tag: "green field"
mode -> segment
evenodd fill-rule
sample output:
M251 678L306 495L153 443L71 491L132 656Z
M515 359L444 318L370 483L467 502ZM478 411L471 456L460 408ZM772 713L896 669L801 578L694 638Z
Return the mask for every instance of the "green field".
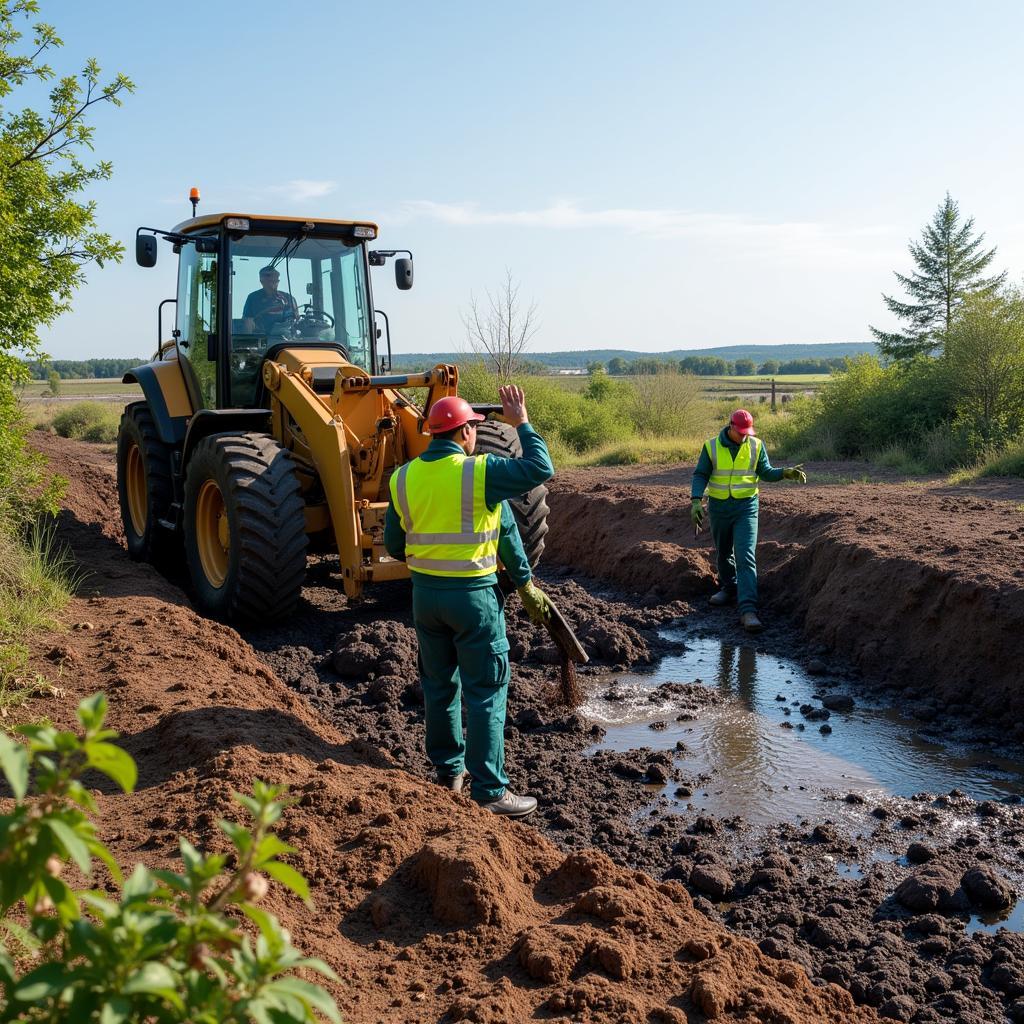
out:
M121 396L141 398L142 392L137 384L123 384L119 378L90 378L86 379L65 379L60 382L59 394L55 396L51 395L47 381L33 380L26 385L23 394L24 400L35 401L47 400L52 401L77 400Z
M824 383L831 379L830 374L791 374L770 376L716 376L698 377L702 391L710 395L748 394L770 394L772 379L776 381L776 393L780 395L786 393L801 393L805 391L815 391ZM554 381L571 391L583 391L587 386L590 377L553 374L542 379ZM627 376L613 378L628 381L636 378Z

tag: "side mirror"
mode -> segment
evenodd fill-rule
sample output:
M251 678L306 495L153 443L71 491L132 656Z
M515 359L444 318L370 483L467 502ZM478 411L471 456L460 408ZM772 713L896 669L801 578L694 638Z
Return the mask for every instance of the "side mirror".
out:
M145 268L151 268L155 266L157 262L158 246L157 240L155 236L138 234L136 237L136 260L138 265Z
M395 259L395 274L397 287L401 290L408 290L412 288L413 284L413 258L405 257Z

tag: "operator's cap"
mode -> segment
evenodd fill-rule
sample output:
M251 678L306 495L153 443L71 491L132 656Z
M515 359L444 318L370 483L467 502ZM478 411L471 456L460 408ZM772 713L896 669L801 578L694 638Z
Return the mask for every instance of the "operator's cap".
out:
M731 415L730 424L742 437L755 434L753 417L750 412L744 409L738 409Z
M428 431L432 434L444 433L458 428L470 422L477 422L485 420L485 416L474 412L470 404L463 399L455 396L449 396L438 400L430 407L427 425Z

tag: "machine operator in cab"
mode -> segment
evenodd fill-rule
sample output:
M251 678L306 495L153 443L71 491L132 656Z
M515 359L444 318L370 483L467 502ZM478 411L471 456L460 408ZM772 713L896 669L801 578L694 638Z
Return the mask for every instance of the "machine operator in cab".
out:
M510 791L504 765L504 733L510 673L502 594L496 574L499 559L519 592L531 620L541 622L549 613L546 596L536 587L515 521L506 500L523 494L551 478L554 472L546 444L529 424L523 390L511 385L500 388L504 419L518 430L523 456L514 460L489 454L474 457L477 422L484 420L462 398L448 397L436 401L428 413L429 446L422 456L401 466L390 478L391 500L385 518L384 544L390 556L407 562L412 582L413 615L419 646L419 662L425 705L426 751L441 784L458 793L468 784L473 799L494 813L518 819L536 810L537 799ZM465 740L462 725L463 703L467 722Z
M291 323L297 317L298 309L294 298L288 293L279 290L280 274L276 266L269 265L260 269L259 276L261 287L248 295L243 308L243 320L244 332L248 334L257 333L270 335L275 327Z

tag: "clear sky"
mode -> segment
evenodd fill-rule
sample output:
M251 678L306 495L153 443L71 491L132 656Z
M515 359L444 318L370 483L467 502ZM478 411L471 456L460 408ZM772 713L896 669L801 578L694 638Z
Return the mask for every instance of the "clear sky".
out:
M58 359L150 354L155 346L157 302L174 290L174 258L165 244L157 268L145 271L134 264L133 237L136 225L170 226L189 215L188 187L202 188L202 213L230 210L376 219L382 246L412 249L417 281L411 293L395 291L390 269L375 271L375 303L390 314L396 352L451 350L465 343L461 315L470 298L500 284L507 266L540 311L535 350L619 347L651 351L729 344L870 340L867 323L889 326L879 294L894 287L892 269L910 270L906 249L948 190L1000 251L996 260L1016 278L1024 271L1024 190L1021 186L1024 6L1017 2L884 2L584 3L346 2L43 0L43 14L66 40L54 63L65 71L89 56L134 78L138 91L120 108L99 110L96 154L114 161L114 179L96 190L100 222L129 249L123 265L92 271L71 312L44 336L47 350Z

